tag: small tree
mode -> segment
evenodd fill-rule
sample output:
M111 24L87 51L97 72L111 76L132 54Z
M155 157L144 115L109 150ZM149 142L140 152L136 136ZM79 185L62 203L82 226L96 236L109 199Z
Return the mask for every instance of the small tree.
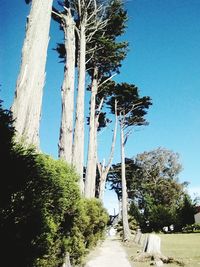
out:
M117 113L119 118L120 132L120 137L121 143L120 141L121 151L121 168L122 200L122 213L123 227L124 239L125 241L130 239L130 231L128 223L127 200L127 188L126 184L125 161L125 145L130 134L134 126L138 126L147 125L146 119L145 121L144 116L148 112L146 111L152 103L150 97L139 97L138 88L132 84L123 83L121 84L117 84L114 89L113 94L108 103L113 114L115 111L115 101L117 101Z

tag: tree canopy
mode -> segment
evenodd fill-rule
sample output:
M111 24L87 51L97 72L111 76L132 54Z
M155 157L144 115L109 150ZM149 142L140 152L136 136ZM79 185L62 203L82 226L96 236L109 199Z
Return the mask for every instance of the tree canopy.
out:
M186 183L180 183L178 178L182 167L179 161L179 155L169 150L163 148L159 148L151 151L142 153L131 159L126 159L127 194L131 204L131 213L139 222L142 228L146 230L162 230L163 225L178 224L177 219L178 209L182 209L183 199L186 194L185 189ZM113 165L113 170L109 175L109 180L111 183L111 187L117 192L119 199L121 196L120 167L120 163Z

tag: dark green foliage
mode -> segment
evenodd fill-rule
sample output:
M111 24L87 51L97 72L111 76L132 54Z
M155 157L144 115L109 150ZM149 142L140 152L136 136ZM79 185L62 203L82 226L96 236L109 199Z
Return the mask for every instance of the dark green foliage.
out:
M0 211L1 219L1 239L4 244L3 253L5 260L10 255L17 255L9 260L10 266L24 266L57 266L62 263L65 250L65 238L64 233L70 233L71 227L70 222L73 220L75 207L80 198L78 187L76 183L76 177L73 171L62 162L56 161L47 156L34 154L32 149L25 150L19 145L12 150L10 159L7 163L10 169L7 169L3 178L6 185L1 190L1 196L5 197L1 203ZM63 225L68 226L63 230Z
M187 226L185 225L190 225L194 224L194 215L196 212L195 204L191 199L189 195L185 193L185 194L182 201L181 205L178 207L177 212L177 230L181 231L183 227Z
M31 267L57 267L62 265L66 251L70 252L70 256L73 263L80 262L81 258L86 253L88 248L95 244L100 237L102 237L107 220L107 215L101 204L96 201L85 201L81 199L78 187L77 176L73 170L64 161L57 161L46 155L36 153L35 148L25 148L21 145L17 144L13 141L14 129L12 126L12 115L9 111L3 110L0 104L0 159L1 165L0 208L0 231L1 241L3 245L1 251L1 262L2 266Z
M131 201L130 213L139 223L143 231L155 231L162 230L163 226L168 226L174 224L176 229L182 229L184 218L183 214L185 214L185 219L193 221L194 207L186 205L184 198L185 195L187 201L188 197L185 193L184 190L185 183L179 183L178 176L181 170L181 166L178 160L179 159L177 154L165 149L158 148L152 151L143 153L138 155L133 159L126 159L126 176L128 196ZM115 190L119 198L121 198L121 166L120 163L113 166L113 170L109 175L109 180L111 183L111 188Z
M15 132L14 128L12 125L13 121L12 119L12 115L9 111L2 108L2 102L0 99L0 151L3 151L8 152L11 148L13 144L12 137L14 136L14 132ZM7 155L9 153L6 153L6 157ZM2 157L3 157L2 153L1 156Z
M108 77L109 77L114 73L118 73L121 66L121 62L125 59L127 53L128 43L123 41L119 41L118 38L120 36L124 33L126 26L127 17L127 13L124 9L122 2L117 0L112 1L108 1L107 6L104 13L103 20L107 21L106 25L103 29L99 29L95 34L92 39L87 45L87 49L93 51L91 56L90 52L87 56L87 59L90 59L87 65L88 72L92 78L93 76L94 67L98 67L98 80L102 82ZM101 94L97 97L101 98L102 94L106 94L106 87L103 86L101 89Z
M112 96L107 103L109 105L110 109L113 114L115 113L115 101L117 101L117 109L118 115L122 116L124 121L123 123L125 127L134 126L140 126L149 124L145 120L144 116L147 114L147 110L152 104L150 97L144 96L146 97L140 97L139 94L138 88L134 85L132 84L122 83L120 84L113 84L113 92Z

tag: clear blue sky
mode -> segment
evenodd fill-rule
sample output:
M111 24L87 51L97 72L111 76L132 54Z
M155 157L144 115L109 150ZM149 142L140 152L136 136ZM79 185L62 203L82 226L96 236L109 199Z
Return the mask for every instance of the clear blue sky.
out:
M117 81L134 83L139 87L141 95L148 95L152 98L153 104L147 117L150 124L146 127L135 131L129 139L126 146L126 157L132 157L139 153L160 147L164 147L180 154L180 160L183 166L183 170L180 176L181 181L186 180L190 182L189 189L193 192L200 192L200 105L200 0L131 0L126 2L125 6L128 12L129 19L127 23L127 29L123 39L130 42L130 50L121 70L121 74L116 79ZM4 100L4 106L9 108L13 100L16 81L20 65L21 51L25 30L26 17L29 12L29 6L22 0L13 0L11 5L8 0L0 0L0 79L1 87L0 98ZM52 22L51 26L50 39L47 67L47 78L44 93L41 127L41 147L43 151L56 157L60 122L60 89L63 77L63 65L59 63L56 52L52 50L58 42L62 41L62 35L56 23ZM111 127L99 135L99 159L106 157L111 139ZM118 162L120 158L120 152L117 147L114 161Z

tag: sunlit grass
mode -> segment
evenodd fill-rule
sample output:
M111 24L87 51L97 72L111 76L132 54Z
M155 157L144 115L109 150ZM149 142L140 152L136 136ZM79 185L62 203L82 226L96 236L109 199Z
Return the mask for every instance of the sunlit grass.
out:
M161 250L164 255L171 256L177 259L179 259L183 261L187 267L196 267L200 266L200 234L198 233L191 234L193 233L189 234L164 234L160 235L161 237ZM173 264L168 264L169 267L176 266L178 266Z
M160 234L161 240L161 251L164 256L172 257L177 260L183 262L185 267L200 267L200 233L196 233L194 234ZM131 242L131 243L125 246L129 259L131 260L132 266L137 267L145 267L150 266L150 262L134 262L134 258L137 256L139 251L141 251L141 246L139 246ZM164 264L164 266L173 267L177 267L178 265L174 263L172 264Z

